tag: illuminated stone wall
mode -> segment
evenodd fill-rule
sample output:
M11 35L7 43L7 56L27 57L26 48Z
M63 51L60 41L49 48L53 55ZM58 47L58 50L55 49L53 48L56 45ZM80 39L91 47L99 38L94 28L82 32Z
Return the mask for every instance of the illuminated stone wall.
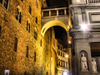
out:
M42 37L41 32L41 1L37 0L23 0L23 2L20 0L11 0L9 6L8 10L4 8L4 6L0 4L0 22L1 30L0 35L1 33L0 40L0 75L3 75L5 69L11 70L10 71L10 75L30 75L44 75L48 73L48 75L50 75L50 43L48 43L49 42L45 40L48 39L48 35L50 34L45 35L45 37ZM16 17L17 8L18 8L22 15L22 22L21 24L17 21L15 15ZM17 51L14 51L15 47L15 36L18 40L17 45ZM26 30L27 26L27 20L30 24L30 33ZM34 30L37 34L37 41L34 37ZM29 5L31 8L31 15L29 12ZM27 45L28 47L28 56L26 56L27 52ZM40 43L42 39L42 45L41 47ZM35 51L36 53L36 62L35 59ZM37 24L36 21L36 17L37 19ZM46 32L49 33L50 31ZM50 42L50 38L49 41Z

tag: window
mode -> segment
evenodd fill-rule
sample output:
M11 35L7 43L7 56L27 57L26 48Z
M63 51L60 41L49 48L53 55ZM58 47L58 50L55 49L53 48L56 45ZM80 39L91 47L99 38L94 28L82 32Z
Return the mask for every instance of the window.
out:
M66 63L66 69L67 67L67 61Z
M60 51L58 51L58 55L60 55Z
M16 19L20 22L18 23L21 23L22 16L20 11L19 13L19 9L17 9L16 15Z
M100 57L100 42L92 42L90 43L91 51L91 56L97 58L95 57Z
M60 66L60 60L58 58L58 66Z
M51 16L57 16L57 11L56 10L52 10L51 12Z
M1 25L0 27L0 37L1 35Z
M27 20L27 25L26 29L30 34L30 24Z
M21 23L21 13L20 11L19 18L19 23Z
M69 9L66 9L66 14L70 15L69 14Z
M7 10L8 4L8 0L4 0L4 6Z
M17 48L18 40L16 36L15 38L14 49L15 52L17 52Z
M31 15L31 6L29 6L29 12Z
M36 52L34 52L34 60L36 63Z
M38 2L36 0L36 6L38 9Z
M62 53L61 51L61 55L62 57Z
M44 11L43 14L43 16L49 16L49 11Z
M63 67L65 67L65 62L63 60L61 63L62 68Z
M29 47L27 45L26 50L26 56L28 59L28 53Z
M3 4L3 5L7 10L8 6L8 0L0 0L0 3Z
M40 40L40 45L42 48L42 40Z
M64 54L63 52L63 56L64 58Z
M37 39L37 33L38 32L34 31L34 37L36 41Z
M59 10L59 15L64 15L64 10Z
M37 24L37 20L38 20L36 16L36 22Z
M58 49L60 49L60 46L58 44Z

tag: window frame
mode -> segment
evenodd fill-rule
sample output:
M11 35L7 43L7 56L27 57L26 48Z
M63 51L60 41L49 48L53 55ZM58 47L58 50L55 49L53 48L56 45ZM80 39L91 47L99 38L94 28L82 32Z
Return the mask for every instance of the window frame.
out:
M28 59L29 55L29 46L27 46L26 49L26 56Z
M26 29L30 34L30 24L27 20L27 25Z
M16 14L16 18L21 25L22 22L22 15L20 11L19 12L19 8L17 8Z
M7 3L6 0L1 0L1 2L0 3L7 9L9 8L9 2L10 0L7 0ZM7 5L5 6L5 5ZM2 3L1 2L2 2Z
M17 36L16 38L15 36L14 45L14 51L17 52L18 40Z

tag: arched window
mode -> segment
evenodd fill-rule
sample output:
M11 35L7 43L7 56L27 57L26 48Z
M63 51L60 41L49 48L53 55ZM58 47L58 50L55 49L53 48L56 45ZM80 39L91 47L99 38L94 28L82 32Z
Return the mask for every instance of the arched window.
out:
M16 18L19 22L20 24L22 20L22 16L21 13L17 7L16 16Z
M27 25L26 29L30 34L30 24L27 20Z
M8 8L8 4L9 0L0 0L0 3L4 5L3 6L7 9Z

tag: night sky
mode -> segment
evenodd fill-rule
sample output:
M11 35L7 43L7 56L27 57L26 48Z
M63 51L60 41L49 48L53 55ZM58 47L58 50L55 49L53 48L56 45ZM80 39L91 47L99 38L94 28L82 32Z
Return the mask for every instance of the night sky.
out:
M55 38L58 39L59 43L63 44L63 45L65 48L68 47L67 42L67 33L64 28L63 28L59 26L54 26L55 34Z
M63 7L67 6L67 1L65 0L46 0L48 5L48 7Z

